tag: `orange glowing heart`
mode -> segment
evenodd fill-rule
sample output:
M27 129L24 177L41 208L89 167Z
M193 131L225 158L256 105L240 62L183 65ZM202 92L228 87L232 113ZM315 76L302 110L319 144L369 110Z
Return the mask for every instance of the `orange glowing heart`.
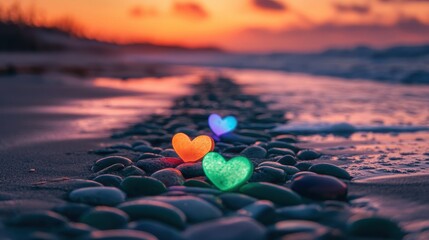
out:
M214 147L214 140L209 136L205 135L201 135L192 140L191 141L190 137L183 133L178 133L173 136L172 140L172 144L174 149L181 159L185 162L195 162L203 158L208 152L213 151Z

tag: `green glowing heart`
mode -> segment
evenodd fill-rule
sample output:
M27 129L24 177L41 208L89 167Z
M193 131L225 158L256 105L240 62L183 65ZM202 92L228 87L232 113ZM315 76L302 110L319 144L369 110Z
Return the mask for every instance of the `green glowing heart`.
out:
M245 157L241 156L235 157L227 161L219 153L213 152L209 152L204 156L202 163L203 169L206 175L211 182L218 188L223 191L230 191L236 189L243 184L252 176L253 172L253 165L251 161Z

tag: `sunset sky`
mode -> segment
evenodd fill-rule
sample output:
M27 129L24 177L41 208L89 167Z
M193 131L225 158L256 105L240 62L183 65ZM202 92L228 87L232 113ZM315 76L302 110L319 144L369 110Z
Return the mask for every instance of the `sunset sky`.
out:
M123 43L136 42L151 42L159 44L176 44L194 47L211 45L234 51L261 52L284 51L316 51L331 47L348 47L364 44L376 47L383 47L400 44L419 44L429 42L429 0L353 0L349 1L331 0L23 0L19 1L24 9L33 7L45 17L45 21L50 21L67 16L73 19L82 26L87 36L95 38ZM0 0L3 6L14 2L10 0Z

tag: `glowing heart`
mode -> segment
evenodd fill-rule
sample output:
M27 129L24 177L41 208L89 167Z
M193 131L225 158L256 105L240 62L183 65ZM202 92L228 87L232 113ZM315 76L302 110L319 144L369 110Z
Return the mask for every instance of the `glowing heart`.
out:
M214 149L214 140L209 136L205 135L201 135L192 140L186 134L182 133L178 133L173 136L172 143L174 149L181 159L185 162L194 162L199 160L203 158L206 154Z
M245 157L239 156L233 158L227 161L219 153L211 152L206 154L202 162L203 169L208 179L218 188L223 191L228 191L235 190L243 184L252 176L253 172L253 165L251 161Z
M228 116L223 119L217 114L211 114L209 117L209 125L212 131L218 136L232 131L236 128L237 124L237 119L233 116Z

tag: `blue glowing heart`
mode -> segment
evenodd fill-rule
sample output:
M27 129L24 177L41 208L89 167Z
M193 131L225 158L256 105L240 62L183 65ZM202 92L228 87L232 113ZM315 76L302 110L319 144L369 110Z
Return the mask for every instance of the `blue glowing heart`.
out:
M209 125L212 131L218 136L232 131L236 128L237 124L237 119L233 116L228 116L222 119L218 114L211 114L209 117Z

